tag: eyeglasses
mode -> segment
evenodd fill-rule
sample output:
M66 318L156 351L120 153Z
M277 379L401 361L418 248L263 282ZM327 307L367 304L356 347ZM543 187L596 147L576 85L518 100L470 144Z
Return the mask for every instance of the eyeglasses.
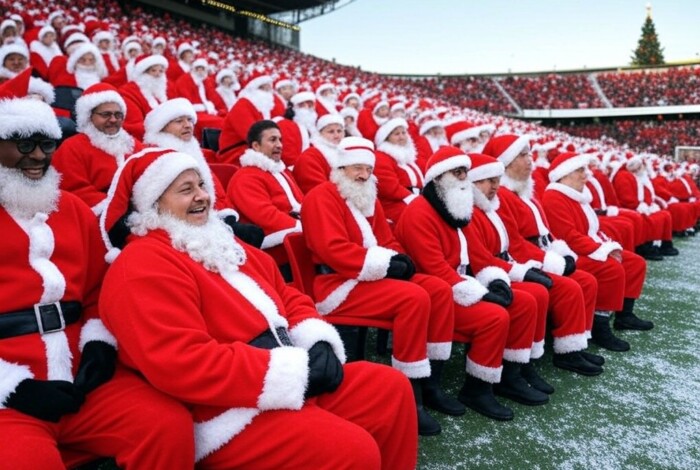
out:
M123 112L110 112L106 111L104 112L94 112L91 114L95 114L99 116L104 119L109 119L114 118L117 120L123 120L125 116Z
M16 146L19 152L23 154L29 154L33 152L38 145L41 151L47 154L55 151L57 147L57 141L52 139L33 140L31 139L22 139L20 140L16 140Z

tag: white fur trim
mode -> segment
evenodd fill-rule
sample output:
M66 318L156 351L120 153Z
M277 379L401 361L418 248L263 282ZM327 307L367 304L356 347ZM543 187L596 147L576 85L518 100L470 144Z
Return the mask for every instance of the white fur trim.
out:
M587 346L587 335L585 331L581 333L577 333L561 337L554 337L553 343L554 354L563 354L571 352L584 350Z
M276 161L269 157L261 153L249 148L244 152L240 158L240 163L241 167L255 167L270 173L281 173L285 168L285 164L281 161Z
M239 219L240 221L240 216L238 212L235 210L231 208L225 208L220 210L216 211L216 216L221 219L223 220L225 218L229 216L234 216L238 222Z
M290 102L295 105L308 101L316 102L316 97L314 93L310 91L305 91L303 92L299 92L295 94L291 97Z
M622 250L622 247L616 242L610 241L606 241L601 244L596 250L588 255L588 257L594 260L602 262L606 261L609 255L613 251L618 250Z
M407 205L411 203L409 202L411 202L419 196L416 194L411 194L402 199L402 201Z
M226 269L222 269L220 274L234 290L238 292L260 312L266 319L271 331L274 332L277 327L288 327L288 323L287 319L280 315L277 305L252 277L238 270L236 266L231 266Z
M357 278L358 281L375 281L385 278L390 264L390 259L398 253L396 251L379 246L374 246L369 248L368 249L364 261L362 269Z
M320 132L324 128L332 124L336 124L340 125L344 130L345 126L344 119L340 114L335 114L329 113L318 118L316 125L316 129Z
M498 161L499 161L506 167L521 153L523 149L527 147L529 150L530 146L529 143L531 136L527 135L521 135L507 147L503 153L497 157Z
M55 99L55 94L54 87L47 82L39 78L34 77L30 77L28 92L30 94L37 94L41 95L44 100L46 104L52 104Z
M35 377L28 366L7 362L0 358L0 410L6 408L5 403L7 399L15 390L19 383L26 379L31 379Z
M89 42L84 42L75 49L68 58L66 65L66 69L69 73L74 74L77 63L80 58L88 53L92 53L95 58L95 64L97 69L97 73L100 78L101 79L107 76L107 70L102 55L97 47L93 44Z
M134 76L139 75L146 72L149 68L155 65L160 65L167 69L168 67L168 62L166 58L162 55L154 54L134 63L133 74Z
M413 362L403 362L397 359L392 354L391 362L393 367L398 370L411 379L416 378L422 378L430 376L430 366L428 358Z
M102 104L107 103L116 103L122 112L126 114L127 110L126 104L122 97L117 91L111 90L86 94L81 95L76 101L75 109L77 125L79 131L83 132L90 121L90 117L93 110Z
M506 284L510 286L511 282L510 278L506 272L502 269L498 267L494 266L488 266L477 273L475 277L482 285L488 289L488 285L494 280L498 279L503 280Z
M466 359L466 373L472 376L489 383L497 383L501 381L502 366L496 367L491 367L480 365L475 362L468 357Z
M105 209L107 205L107 198L105 197L104 199L95 205L91 207L92 212L97 216L99 217Z
M196 125L197 119L196 111L191 102L184 98L176 98L164 102L151 110L146 116L144 120L144 129L147 134L156 134L160 132L173 120L185 116L190 118ZM150 139L143 138L146 141L150 141Z
M323 301L316 303L316 308L320 315L326 315L332 312L340 306L346 299L352 290L360 282L354 279L350 279L345 281L329 294Z
M544 354L544 340L540 340L542 341L534 341L531 348L530 354L530 358L533 359L537 359L541 358Z
M619 207L615 206L607 206L607 213L606 211L607 216L609 216L614 217L619 215Z
M332 347L334 352L342 364L346 363L346 359L345 347L340 336L334 326L318 318L309 318L299 323L293 328L289 330L289 335L294 345L308 350L316 343L320 341L327 341Z
M402 118L397 118L390 119L386 122L380 126L375 135L374 143L378 146L384 142L387 138L395 129L399 127L403 127L408 131L408 124L406 120Z
M264 237L263 241L261 245L261 249L265 250L282 244L286 236L291 233L301 233L302 229L301 222L297 220L293 227L285 229L275 232L271 233Z
M132 198L136 211L144 213L153 208L156 202L172 182L185 170L192 169L199 171L199 164L192 156L179 152L172 152L164 154L148 166L143 173L133 185ZM167 159L162 157L167 155Z
M549 181L553 183L558 181L565 176L581 168L586 168L589 163L589 156L584 154L585 155L579 155L572 157L558 165L558 166L549 170Z
M563 275L566 267L566 262L562 256L551 249L550 251L545 252L543 263L543 270L547 272L559 275Z
M419 135L423 136L424 135L431 129L437 127L444 127L444 125L443 121L436 119L430 119L421 124L421 125L419 129Z
M41 335L41 339L45 346L47 361L47 380L60 380L73 381L72 368L72 362L73 356L69 346L67 337L64 331L59 331Z
M465 277L464 280L452 286L453 294L453 298L456 303L463 306L468 307L480 301L489 290L473 277Z
M304 395L307 387L309 370L308 369L308 354L305 349L297 347L287 347L283 346L270 350L270 360L265 378L262 392L258 398L258 409L263 410L269 410L288 409L297 410L301 409L304 403Z
M0 100L0 139L6 139L12 136L16 135L20 137L29 137L37 133L56 139L60 139L62 134L61 130L55 115L52 109L49 105L38 100L27 98Z
M479 127L475 126L460 131L453 134L450 139L450 144L454 146L458 146L458 144L465 140L469 138L475 138L479 136Z
M532 348L513 349L505 348L503 354L503 359L508 361L513 362L524 364L530 361L531 353Z
M475 168L472 168L468 173L468 177L469 181L474 182L495 177L499 177L503 175L505 170L503 165L500 161L496 161L496 162L485 164Z
M532 268L541 268L542 264L534 260L529 260L524 263L513 263L508 275L512 281L519 282L524 282L524 277L527 271Z
M118 348L117 340L107 329L100 319L89 319L83 326L81 330L79 344L79 350L82 352L86 344L91 341L100 341L108 344L112 346L116 349Z
M251 90L256 89L266 84L273 85L273 80L271 76L267 75L262 75L253 79L246 83L246 85L242 88L245 90Z
M448 171L461 167L465 167L469 170L471 167L471 159L465 154L460 154L446 159L429 167L426 172L424 178L425 184L431 181L438 176Z
M427 356L429 360L447 360L450 358L452 347L452 341L448 342L441 342L437 343L433 342L427 342Z
M261 411L254 408L231 408L207 421L196 423L194 425L195 447L195 462L198 462L221 448L244 429Z
M549 248L552 251L562 256L572 256L576 260L578 259L578 255L574 252L573 252L565 241L560 239L557 239L550 243Z

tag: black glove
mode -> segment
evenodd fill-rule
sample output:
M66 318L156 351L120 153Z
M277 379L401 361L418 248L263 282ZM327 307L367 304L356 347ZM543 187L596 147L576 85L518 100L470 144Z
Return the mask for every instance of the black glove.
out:
M244 242L257 248L260 248L264 239L264 233L262 229L256 225L243 223L239 223L234 215L229 215L223 218L224 222L231 227L237 237Z
M117 351L112 345L102 341L90 341L85 344L82 354L81 359L74 383L83 393L88 394L96 388L111 379L115 371Z
M308 360L309 371L308 386L305 395L306 399L316 396L320 394L335 391L339 386L343 379L343 367L340 361L335 354L330 344L324 341L319 341L312 346L308 351L309 361Z
M390 262L386 277L388 278L404 280L409 280L415 273L415 265L409 256L405 254L399 253L392 256Z
M58 422L63 415L77 412L83 403L85 396L83 392L71 382L60 380L45 381L32 379L25 379L19 383L15 390L6 400L5 406L42 420L53 422Z
M569 255L568 255L563 256L563 257L565 261L565 268L563 274L564 276L568 276L575 272L576 268L576 263L573 257Z
M606 216L607 214L607 210L605 209L594 209L595 214L599 216Z
M482 298L482 300L500 305L500 306L505 307L510 306L513 300L513 292L509 285L504 281L500 279L497 279L490 282L488 286L488 292Z
M531 268L526 271L523 280L526 282L531 282L540 284L549 289L552 287L553 283L551 277L541 270L536 268Z

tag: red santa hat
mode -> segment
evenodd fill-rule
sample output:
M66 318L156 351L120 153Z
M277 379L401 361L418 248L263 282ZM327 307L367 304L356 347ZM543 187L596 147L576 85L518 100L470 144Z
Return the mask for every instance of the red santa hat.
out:
M46 34L51 33L56 34L56 30L49 24L48 24L39 29L38 36L37 36L39 41L41 41Z
M97 29L92 35L92 42L97 45L103 40L107 40L111 42L114 40L114 36L112 33L102 26L100 26L104 29Z
M62 43L62 50L66 50L72 45L76 43L90 43L89 38L80 31L75 31L67 35L62 35L63 40Z
M88 54L92 54L95 59L95 66L96 66L98 75L103 78L107 75L107 70L102 55L94 44L86 42L81 44L75 49L72 52L68 58L66 65L66 70L71 73L75 73L77 63L80 58Z
M479 134L478 127L467 121L462 119L460 120L456 120L451 122L445 126L446 135L450 144L456 146L467 139L478 137Z
M336 89L336 87L333 83L326 81L324 81L316 86L315 91L316 95L320 97L321 93L327 90L332 90Z
M192 63L192 69L199 67L204 67L206 70L208 67L208 61L207 57L203 55L199 55Z
M558 155L552 162L549 171L549 182L556 182L570 173L579 169L588 167L589 161L589 156L585 154L582 155L574 152L566 152Z
M379 95L369 99L365 102L365 107L371 110L372 114L376 114L376 113L381 107L385 106L389 108L389 102L380 95Z
M274 82L274 87L277 91L278 90L283 87L287 86L291 86L296 87L296 82L287 75L283 74L281 74Z
M151 110L146 116L144 122L145 134L155 134L160 132L173 120L184 116L189 117L195 124L197 121L197 115L191 102L184 98L176 98L163 102Z
M375 163L374 145L370 140L360 137L351 136L342 139L338 146L340 150L339 157L334 162L334 168L340 168L348 165L363 164L374 167Z
M426 184L433 180L444 173L464 166L468 171L472 166L471 158L460 149L453 146L441 146L428 160L426 164L426 170L424 180Z
M11 54L17 54L21 55L27 59L29 59L29 52L27 48L23 44L17 43L10 43L12 44L7 44L0 47L0 66L3 66L5 59Z
M272 85L273 80L267 71L263 70L255 69L245 78L241 84L243 90L247 89L251 90L262 86L266 84Z
M90 121L90 117L93 110L102 104L107 103L116 103L122 112L126 115L127 110L125 102L114 86L108 83L100 82L88 87L76 101L75 109L76 111L76 118L78 129L82 130L87 126Z
M55 97L55 90L53 86L49 83L39 78L35 77L29 77L29 83L27 93L40 95L45 103L50 104L54 103ZM31 72L31 67L24 71L27 72Z
M426 134L430 129L437 127L444 127L443 121L439 119L429 119L424 121L420 124L419 133L421 136Z
M529 145L530 136L524 135L504 134L506 135L494 136L488 141L483 150L484 154L489 155L499 160L506 167L525 149L531 150Z
M159 54L153 54L151 55L141 55L136 58L134 62L133 72L134 76L138 76L144 73L151 67L156 65L160 65L167 69L168 67L168 63L167 59L163 56Z
M125 243L130 230L127 224L128 217L148 214L156 211L156 202L169 186L183 171L191 169L200 171L199 164L193 156L163 148L148 148L131 156L118 169L113 179L106 198L106 207L100 217L100 227L104 242L108 250L105 258L110 264L118 256ZM205 186L211 197L213 198L213 189Z
M62 10L58 9L60 10L55 10L49 14L47 20L48 24L50 24L56 19L60 17L61 17L65 18L65 14Z
M194 53L195 51L194 47L190 43L185 41L180 43L177 48L177 56L179 59L182 55L182 54L188 51Z
M316 102L316 95L312 91L306 90L301 90L290 97L290 101L293 105L297 105L304 102L311 101Z
M344 118L340 114L334 113L330 113L319 117L316 123L316 129L320 132L322 129L331 124L337 124L344 128Z
M475 154L468 154L472 162L472 166L468 173L468 177L469 181L474 182L490 178L503 176L505 169L503 163L499 161L495 158L488 155L473 153Z
M405 111L406 110L406 106L404 100L400 99L391 99L393 100L389 100L390 108L391 111L403 110Z
M631 169L635 167L635 166L644 165L644 160L641 154L636 154L628 150L624 155L625 159L626 168Z
M0 24L0 36L4 33L6 29L10 28L14 28L16 32L17 29L17 25L14 20L10 19L4 19Z
M165 38L161 36L158 36L154 38L152 42L152 46L154 47L158 45L166 46L167 43Z
M60 139L62 133L55 115L51 107L42 101L23 97L15 97L14 93L19 90L3 86L0 92L0 139L6 140L12 138L27 138L37 133L55 139Z
M229 68L224 68L217 72L216 76L215 77L215 81L217 84L221 84L222 80L227 77L231 77L235 82L236 76L233 70Z
M375 143L377 146L381 145L394 130L399 127L403 126L407 131L408 127L408 124L406 120L402 118L392 118L380 126L375 135Z
M127 38L122 42L122 51L124 55L128 55L130 51L135 50L142 51L141 40L135 36L131 36Z
M349 89L346 93L341 95L340 97L340 101L343 105L347 105L347 101L353 98L356 98L360 103L360 107L362 104L362 99L359 94L350 90Z
M340 116L344 117L342 118L348 117L352 117L354 121L358 119L359 112L353 107L346 106L339 111Z

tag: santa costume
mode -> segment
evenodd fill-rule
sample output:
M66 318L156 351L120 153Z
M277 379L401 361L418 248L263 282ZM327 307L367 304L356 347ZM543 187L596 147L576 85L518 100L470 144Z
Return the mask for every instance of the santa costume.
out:
M293 175L300 188L305 194L315 187L327 181L333 166L339 157L339 149L337 145L327 140L320 132L327 126L333 124L337 124L344 128L344 120L337 115L329 114L317 120L316 125L316 130L310 138L310 146L301 153L293 169Z

